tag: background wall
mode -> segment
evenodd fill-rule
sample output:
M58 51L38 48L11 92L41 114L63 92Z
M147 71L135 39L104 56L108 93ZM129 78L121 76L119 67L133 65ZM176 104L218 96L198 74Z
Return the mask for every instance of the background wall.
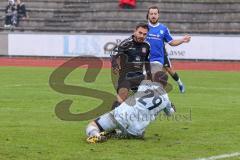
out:
M129 37L129 34L120 34L116 35L108 34L78 34L74 35L62 34L9 34L1 44L5 44L4 46L8 46L8 54L15 56L64 56L68 57L81 56L86 56L109 57L110 52L106 51L106 48L110 49L119 42L124 39ZM169 54L171 58L178 59L192 59L215 60L240 60L240 37L226 36L212 36L214 35L205 36L193 35L190 44L183 44L177 47L172 47L167 44L167 49ZM180 36L174 36L174 38L180 38ZM8 38L8 45L6 45L7 40ZM1 47L2 49L7 48L5 47ZM3 53L7 51L5 50Z

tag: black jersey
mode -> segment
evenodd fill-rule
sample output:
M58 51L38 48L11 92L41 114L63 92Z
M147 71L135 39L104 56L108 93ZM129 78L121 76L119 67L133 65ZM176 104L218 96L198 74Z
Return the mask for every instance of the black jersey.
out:
M117 58L120 57L120 68L121 68L119 73L120 77L133 77L143 73L143 65L149 63L149 60L150 46L148 42L145 42L139 43L135 41L133 36L129 37L131 38L126 39L120 43L120 44L114 51L118 53L112 57L112 63L113 67L116 66L117 66ZM147 72L149 72L148 70L151 68L147 67L146 68Z

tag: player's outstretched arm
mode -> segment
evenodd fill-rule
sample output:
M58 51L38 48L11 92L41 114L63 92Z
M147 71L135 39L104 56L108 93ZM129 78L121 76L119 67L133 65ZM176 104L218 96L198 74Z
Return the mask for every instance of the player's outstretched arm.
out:
M183 44L181 43L186 43L190 42L191 38L191 36L189 35L185 35L183 38L179 39L172 40L169 44L172 46L177 46Z

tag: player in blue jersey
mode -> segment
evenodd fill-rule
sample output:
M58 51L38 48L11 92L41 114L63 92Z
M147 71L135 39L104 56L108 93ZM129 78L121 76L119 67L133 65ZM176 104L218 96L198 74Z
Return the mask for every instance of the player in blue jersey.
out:
M164 111L168 116L172 115L176 111L174 106L169 99L167 93L165 89L167 82L168 77L166 73L162 71L158 71L153 77L153 81L147 80L143 80L138 88L138 91L134 95L129 97L119 106L113 110L99 117L93 121L89 123L86 129L86 133L88 137L86 142L92 143L96 143L105 141L107 133L112 133L115 129L119 129L121 131L121 135L128 138L143 138L145 130L150 123L155 120L161 111Z
M149 31L146 39L150 44L151 45L150 56L151 67L152 73L156 72L163 69L163 67L164 67L174 80L178 83L181 94L185 92L185 88L177 73L174 71L172 67L169 59L166 52L164 43L166 42L167 43L172 46L177 46L182 44L183 43L187 43L189 42L191 38L189 35L185 35L183 38L179 39L173 39L173 38L170 33L168 28L164 25L158 22L160 13L158 7L154 6L153 6L148 9L147 18L149 27Z

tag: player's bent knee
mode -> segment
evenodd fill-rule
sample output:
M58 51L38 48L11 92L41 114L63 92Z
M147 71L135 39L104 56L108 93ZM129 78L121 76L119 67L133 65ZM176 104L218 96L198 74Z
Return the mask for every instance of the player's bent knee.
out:
M172 76L176 73L172 68L167 67L165 68L168 73Z

